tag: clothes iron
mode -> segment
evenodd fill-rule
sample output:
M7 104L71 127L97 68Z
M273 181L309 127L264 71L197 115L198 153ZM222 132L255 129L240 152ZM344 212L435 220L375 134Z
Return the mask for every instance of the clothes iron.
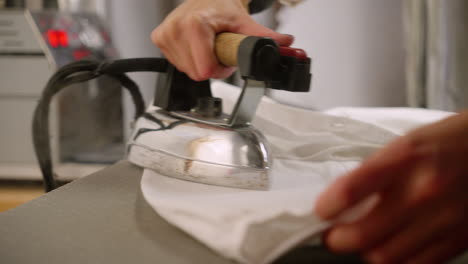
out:
M128 144L128 160L136 165L153 170L161 174L185 180L208 184L238 188L257 189L267 189L269 184L268 175L272 160L265 137L250 124L266 88L270 88L296 92L308 92L310 83L310 60L303 50L286 47L279 47L272 39L228 33L221 33L216 38L215 49L219 61L226 66L238 66L244 85L233 111L228 115L222 112L222 100L212 96L209 81L197 82L180 72L164 58L143 58L118 60L109 62L87 61L80 61L64 66L52 76L43 92L42 97L36 109L33 122L33 139L36 153L46 185L46 190L52 190L57 186L50 157L50 146L48 132L49 122L48 118L49 104L52 97L62 89L74 83L87 81L102 75L107 75L117 80L130 92L136 107L136 121L134 130ZM144 114L144 104L137 86L125 73L143 71L160 72L154 103Z
M310 81L310 60L302 50L276 46L275 42L270 39L255 37L249 37L231 33L225 33L218 36L215 46L219 60L226 65L239 67L240 74L244 81L244 86L231 115L224 114L222 110L222 99L211 96L209 81L195 82L171 66L166 73L160 75L153 107L137 121L135 130L128 144L128 160L137 165L154 170L162 174L189 181L222 186L252 189L267 189L269 185L268 174L272 160L267 142L263 134L251 125L257 106L267 87L296 92L308 92Z

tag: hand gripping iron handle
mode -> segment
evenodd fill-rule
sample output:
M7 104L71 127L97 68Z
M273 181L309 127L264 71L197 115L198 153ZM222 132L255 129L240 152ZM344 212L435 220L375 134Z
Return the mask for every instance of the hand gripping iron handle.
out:
M245 80L263 81L266 88L270 88L295 92L308 92L311 80L310 67L311 61L303 50L286 47L279 47L275 41L269 38L243 35L232 33L219 33L215 39L215 52L218 59L221 63L227 66L238 66L241 77ZM179 71L173 66L169 64L167 74L160 74L155 95L154 105L169 111L188 111L197 105L199 98L211 96L210 85L208 81L197 82L192 80L185 74Z
M232 33L219 33L215 40L215 50L218 60L223 64L227 66L238 66L242 78L265 82L265 86L269 88L294 92L309 92L311 79L310 68L311 61L303 50L286 47L279 47L275 41L269 38L250 36ZM272 4L272 0L261 0L251 1L243 0L243 4L246 10L256 12Z
M240 74L242 78L260 81L265 81L266 87L280 90L284 90L294 92L305 92L309 91L311 76L310 70L311 60L303 50L286 47L279 47L275 41L269 38L261 37L249 36L233 33L220 33L215 40L215 51L218 59L223 65L230 66L238 66Z

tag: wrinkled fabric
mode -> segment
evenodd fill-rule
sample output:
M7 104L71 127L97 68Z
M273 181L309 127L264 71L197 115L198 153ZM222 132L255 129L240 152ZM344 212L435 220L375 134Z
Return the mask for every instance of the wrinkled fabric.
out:
M361 161L394 138L413 128L449 115L450 113L410 109L339 108L323 113L306 110L280 104L268 98L263 98L260 104L253 124L262 131L269 141L274 160L270 173L271 185L268 191L246 190L214 186L185 181L161 175L145 169L141 183L142 192L146 200L162 217L220 254L226 257L242 263L270 263L289 250L315 237L331 224L321 220L312 212L318 196L331 182L358 166ZM226 112L232 111L239 89L223 83L218 82L213 84L213 91L216 96L223 98ZM355 210L355 218L360 214Z

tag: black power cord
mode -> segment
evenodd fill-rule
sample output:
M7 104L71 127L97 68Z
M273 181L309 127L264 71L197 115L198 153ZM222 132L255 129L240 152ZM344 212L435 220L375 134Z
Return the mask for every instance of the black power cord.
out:
M135 119L142 115L145 110L144 100L136 83L129 78L125 73L128 72L166 72L169 65L168 60L161 58L138 58L134 59L127 59L104 62L86 60L74 62L64 66L57 71L49 80L43 91L39 102L35 110L34 114L32 127L33 143L36 155L43 176L46 193L58 187L52 164L49 130L49 120L50 104L53 97L63 89L73 84L85 82L96 78L103 75L106 75L118 81L130 94L136 109L135 114Z

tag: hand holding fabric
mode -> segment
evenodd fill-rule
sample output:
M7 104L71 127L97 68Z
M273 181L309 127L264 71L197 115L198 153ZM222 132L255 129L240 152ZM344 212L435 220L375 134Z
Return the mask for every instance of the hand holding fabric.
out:
M468 249L468 111L415 130L389 144L366 161L359 168L340 178L322 194L317 203L315 210L318 215L327 220L336 219L346 211L369 197L377 197L377 202L366 214L356 220L347 223L341 222L333 226L323 238L331 250L339 252L360 252L366 260L372 263L441 263Z

